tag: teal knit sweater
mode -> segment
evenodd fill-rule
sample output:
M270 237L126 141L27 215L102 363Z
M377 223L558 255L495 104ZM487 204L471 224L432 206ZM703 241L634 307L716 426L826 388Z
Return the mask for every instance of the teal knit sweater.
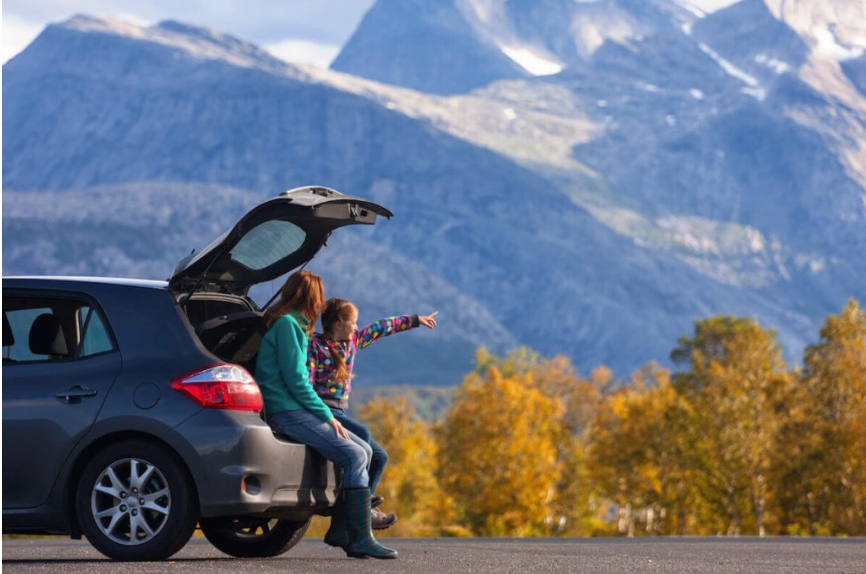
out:
M264 402L265 414L269 416L282 412L306 409L325 423L333 417L330 409L323 403L310 384L310 373L307 361L308 338L304 329L310 321L293 311L276 320L264 336L258 354L255 372L255 378L261 390Z

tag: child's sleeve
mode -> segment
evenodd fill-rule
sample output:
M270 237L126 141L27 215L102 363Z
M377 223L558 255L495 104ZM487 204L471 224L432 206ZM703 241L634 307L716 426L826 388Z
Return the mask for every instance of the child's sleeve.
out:
M417 313L416 315L406 315L382 319L362 329L356 331L355 338L356 345L359 350L364 348L383 337L396 333L408 330L419 326L419 321Z

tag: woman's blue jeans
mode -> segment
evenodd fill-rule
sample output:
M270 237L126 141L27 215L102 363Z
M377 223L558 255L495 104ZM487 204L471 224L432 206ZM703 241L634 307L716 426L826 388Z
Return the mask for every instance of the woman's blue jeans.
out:
M368 468L372 457L372 449L368 443L348 429L351 440L339 437L332 426L322 421L307 410L302 410L279 412L268 417L268 422L272 429L287 436L292 440L308 445L325 458L336 464L343 472L342 488L367 488L369 484Z
M388 460L388 454L372 437L370 430L362 423L347 416L343 410L331 407L331 410L334 415L346 429L353 433L366 442L372 450L372 457L369 469L369 477L370 481L369 486L371 495L375 493Z

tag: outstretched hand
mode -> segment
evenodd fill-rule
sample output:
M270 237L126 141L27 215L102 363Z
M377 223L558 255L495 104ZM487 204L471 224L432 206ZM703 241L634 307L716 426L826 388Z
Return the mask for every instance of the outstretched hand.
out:
M435 328L437 325L437 321L433 318L438 314L438 310L426 316L418 315L419 324L427 327L431 329Z

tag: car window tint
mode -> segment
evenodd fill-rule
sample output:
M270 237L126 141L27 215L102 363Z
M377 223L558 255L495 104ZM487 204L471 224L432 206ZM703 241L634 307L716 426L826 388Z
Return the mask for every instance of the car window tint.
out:
M22 297L11 296L3 298L3 310L9 324L14 341L13 345L4 345L4 363L31 361L66 360L86 357L115 350L115 345L108 326L103 315L96 306L82 299L50 296ZM31 333L38 318L43 315L53 315L59 323L62 340L65 345L65 354L51 355L34 353L30 344ZM37 335L37 342L41 338Z
M277 220L269 220L250 230L232 250L231 255L233 260L252 270L261 270L277 262L298 250L304 242L306 235L304 231L293 223Z
M82 334L79 352L79 357L85 357L113 350L113 343L101 315L88 305L79 309L79 330Z
M14 339L14 345L5 348L4 359L10 359L16 361L28 361L48 358L44 355L38 355L31 353L29 345L29 337L31 328L37 317L43 314L52 314L52 310L47 307L39 307L17 310L5 310L7 306L4 300L4 312L6 314Z

